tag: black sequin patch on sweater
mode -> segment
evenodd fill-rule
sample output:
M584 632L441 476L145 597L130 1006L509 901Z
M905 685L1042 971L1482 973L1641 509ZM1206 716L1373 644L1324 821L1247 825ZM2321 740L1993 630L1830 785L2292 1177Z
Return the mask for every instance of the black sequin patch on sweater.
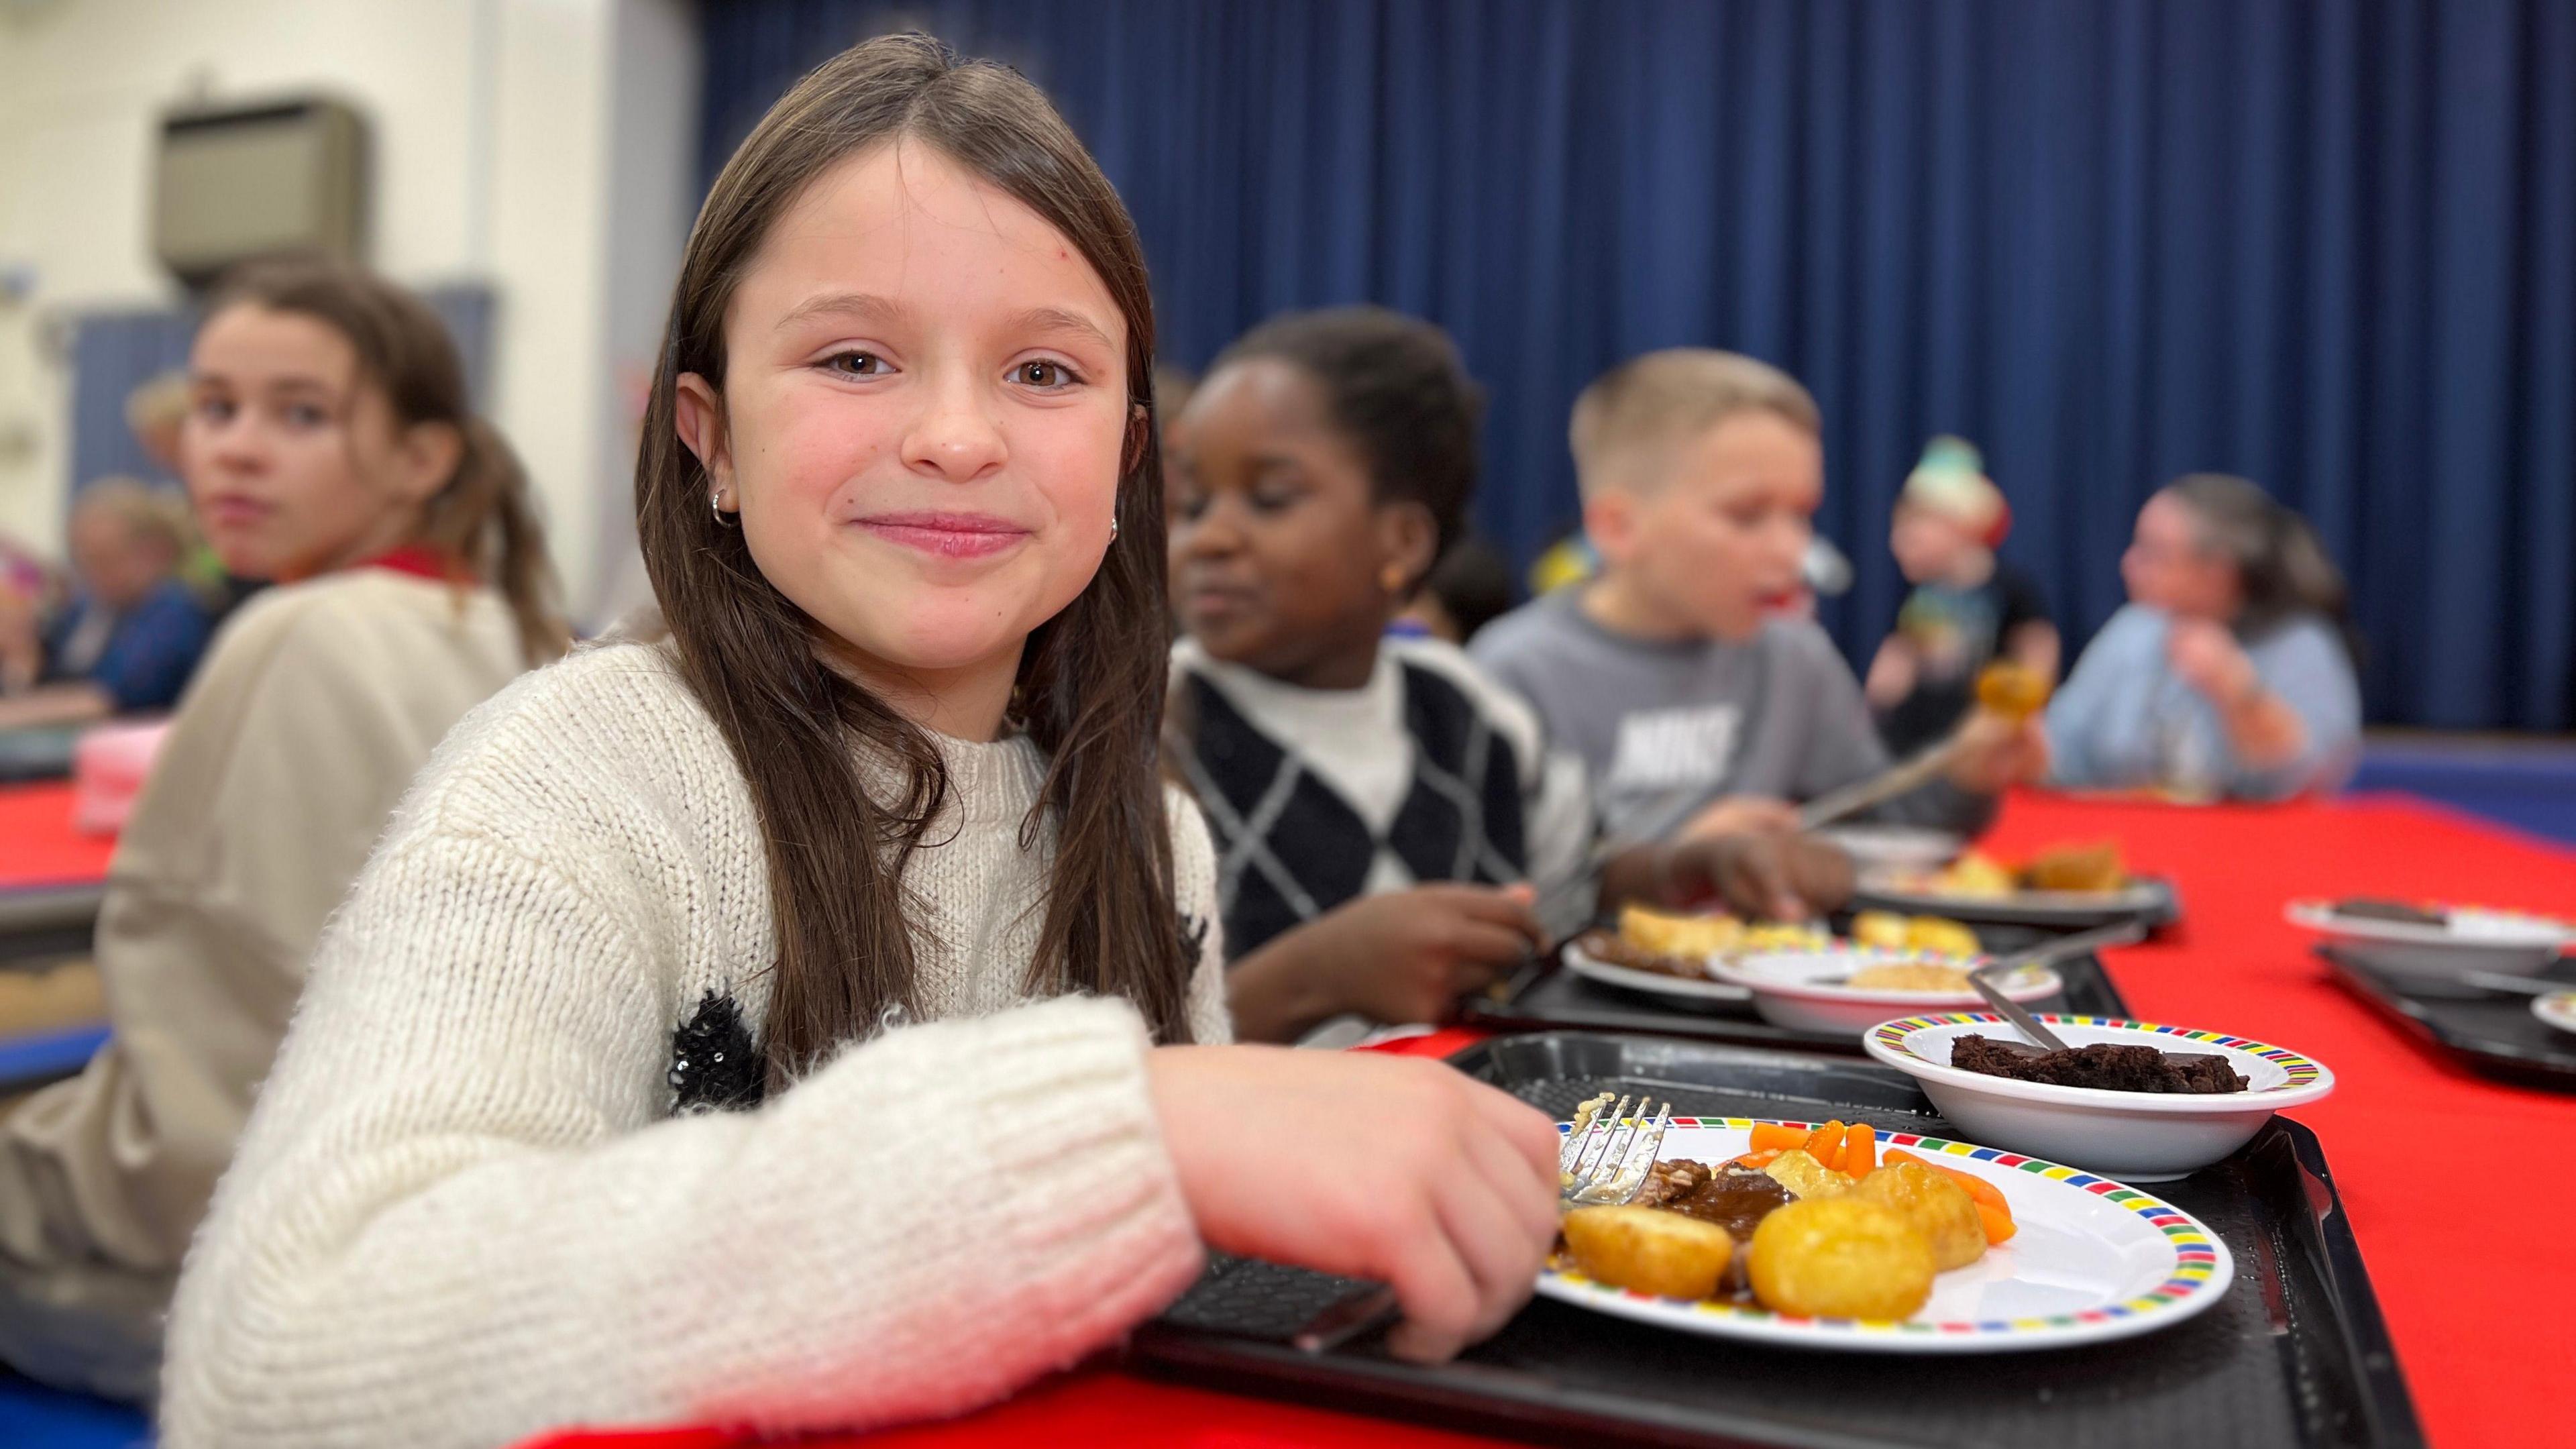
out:
M694 1014L673 1032L671 1063L665 1078L676 1095L673 1111L680 1114L720 1110L749 1109L760 1105L765 1089L765 1066L734 998L706 991Z

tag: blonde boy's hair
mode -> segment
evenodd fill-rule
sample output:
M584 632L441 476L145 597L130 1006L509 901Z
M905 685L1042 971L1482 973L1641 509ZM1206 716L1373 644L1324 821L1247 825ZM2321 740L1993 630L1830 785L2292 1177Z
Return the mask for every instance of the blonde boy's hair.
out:
M1707 348L1673 348L1643 354L1602 375L1586 388L1575 402L1569 430L1580 490L1587 499L1609 487L1648 492L1661 481L1661 463L1672 446L1696 438L1727 417L1750 411L1768 411L1811 433L1820 432L1820 414L1809 392L1786 372L1748 356Z
M166 547L174 557L183 557L195 546L196 537L189 506L174 490L157 488L129 476L110 476L95 480L76 494L74 513L93 513L114 518L126 526L134 538Z

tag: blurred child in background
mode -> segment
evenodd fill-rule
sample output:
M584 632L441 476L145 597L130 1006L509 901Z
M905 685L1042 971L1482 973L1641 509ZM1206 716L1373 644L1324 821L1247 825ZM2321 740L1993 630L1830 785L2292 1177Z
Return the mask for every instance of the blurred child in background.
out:
M230 571L278 584L236 613L217 634L113 857L94 946L114 1033L80 1076L35 1094L0 1121L0 1357L29 1376L126 1399L148 1397L156 1380L163 1310L187 1245L285 1029L317 938L413 776L451 724L525 668L561 652L566 639L525 480L503 440L471 412L455 347L426 305L387 283L331 264L292 262L247 267L218 290L193 346L181 469L213 545Z
M132 479L109 478L82 489L68 523L67 540L76 588L51 619L39 624L31 608L0 600L0 691L18 691L0 702L0 728L83 723L112 715L165 710L175 705L213 631L211 611L180 571L194 543L185 503Z
M1386 1023L1438 1020L1464 995L1590 916L1595 902L1594 822L1580 761L1552 749L1533 712L1443 639L1388 637L1386 630L1462 527L1477 475L1478 394L1448 337L1433 324L1363 306L1280 316L1236 341L1208 372L1179 428L1170 503L1173 596L1189 636L1175 648L1169 752L1207 811L1221 858L1219 879L1237 1031L1250 1038L1287 1039L1343 1012ZM1800 878L1789 861L1803 846L1737 837L1630 851L1603 864L1597 893L1608 900L1725 895L1764 916L1839 904L1838 858Z
M1968 712L1977 674L1991 659L2006 658L2053 683L2060 663L2060 639L2036 582L1994 552L2009 528L2009 513L2000 490L1984 475L1977 449L1957 437L1933 439L1899 495L1891 528L1890 547L1912 589L1868 670L1865 692L1878 717L1879 732L1893 755L1909 756L1948 737Z
M1478 639L1474 655L1536 706L1552 738L1583 756L1612 836L1634 841L1789 826L1796 803L1880 772L1890 763L1850 668L1817 625L1778 612L1798 596L1824 480L1818 413L1806 390L1781 371L1748 357L1702 349L1676 349L1639 356L1595 381L1576 402L1570 429L1587 530L1605 565L1600 578L1544 597L1495 622ZM1992 817L1995 791L2034 761L2033 736L1979 717L1971 743L1947 775L1880 808L1878 816L1973 834Z
M2046 713L2053 782L2075 787L2159 787L2189 795L2273 799L2339 786L2356 767L2361 739L2357 654L2343 578L2306 521L2243 478L2204 473L2181 478L2149 498L2121 567L2131 600L2097 632Z

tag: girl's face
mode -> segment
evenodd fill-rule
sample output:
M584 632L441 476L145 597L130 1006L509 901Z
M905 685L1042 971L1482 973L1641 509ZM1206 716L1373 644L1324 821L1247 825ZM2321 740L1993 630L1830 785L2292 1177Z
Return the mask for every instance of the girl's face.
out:
M439 423L400 427L382 390L364 380L353 345L331 325L306 315L237 302L208 319L196 338L190 360L192 404L179 436L181 469L201 526L228 571L248 578L293 582L390 552L414 537L424 505L454 473L462 444L456 429Z
M1609 488L1586 507L1586 527L1613 568L1631 577L1639 593L1660 612L1695 636L1741 641L1757 634L1766 612L1795 598L1823 489L1822 447L1816 435L1770 411L1748 411L1726 416L1696 439L1675 447L1663 477L1644 492Z
M1429 562L1437 527L1419 506L1379 503L1365 459L1330 419L1324 388L1307 370L1280 358L1256 358L1228 365L1202 383L1172 432L1168 502L1173 601L1184 628L1214 657L1309 687L1354 688L1366 681L1380 636L1402 600L1390 583L1418 578Z
M1080 594L1110 545L1117 479L1131 432L1124 320L1104 284L1073 244L1024 205L923 144L877 145L827 170L775 224L737 288L725 319L726 375L722 393L694 373L679 379L678 430L713 478L721 511L737 512L751 555L766 578L826 632L833 657L878 691L926 705L934 728L946 718L939 700L966 686L1005 701L1026 636Z
M2233 618L2241 604L2237 572L2225 557L2206 547L2200 525L2190 506L2164 492L2152 496L2139 515L2132 544L2124 553L2120 568L2132 601L2182 617L2226 621Z

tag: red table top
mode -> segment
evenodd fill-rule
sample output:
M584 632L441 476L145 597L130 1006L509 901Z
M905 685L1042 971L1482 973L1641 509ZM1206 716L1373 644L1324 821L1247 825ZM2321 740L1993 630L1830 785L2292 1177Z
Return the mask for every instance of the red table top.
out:
M2321 1137L2429 1435L2444 1447L2548 1443L2566 1428L2554 1387L2563 1381L2576 1279L2568 1203L2576 1200L2576 1098L2497 1084L2459 1070L2334 987L2280 911L2291 897L2379 894L2576 913L2576 853L2397 796L2289 806L2186 808L2017 794L1988 845L2006 857L2070 839L2117 838L2135 869L2173 878L2183 894L2184 924L2161 941L2111 953L2110 966L2133 1010L2146 1019L2238 1033L2310 1053L2337 1071L2338 1093L2294 1114ZM870 1446L1131 1445L1170 1449L1254 1449L1335 1445L1466 1446L1488 1441L1091 1371L1055 1380L965 1419L868 1437ZM110 845L69 834L67 787L0 790L0 887L100 877ZM713 1449L739 1440L718 1429L553 1435L547 1449ZM1454 1030L1399 1045L1410 1052L1447 1053L1474 1038Z
M104 880L115 843L113 837L90 837L72 830L73 788L68 782L8 785L0 788L0 890L44 886L94 884Z

